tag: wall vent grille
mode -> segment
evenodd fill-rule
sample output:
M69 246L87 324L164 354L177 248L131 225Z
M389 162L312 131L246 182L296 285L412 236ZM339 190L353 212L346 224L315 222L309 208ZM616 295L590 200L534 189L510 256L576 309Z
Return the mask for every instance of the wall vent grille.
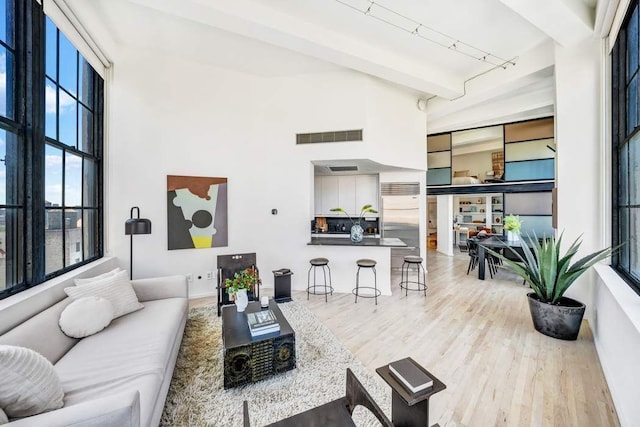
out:
M381 195L384 196L420 195L420 184L417 182L410 182L406 183L398 182L384 183L384 181L381 185Z
M335 131L312 133L302 133L296 134L296 144L307 144L324 143L339 142L362 141L363 130L361 128L357 130L351 130Z

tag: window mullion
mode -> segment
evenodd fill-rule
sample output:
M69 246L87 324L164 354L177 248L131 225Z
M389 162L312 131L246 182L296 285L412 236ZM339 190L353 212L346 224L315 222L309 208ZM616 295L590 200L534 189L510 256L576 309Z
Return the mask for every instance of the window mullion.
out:
M25 132L24 139L24 147L26 156L25 177L26 196L25 200L26 264L26 284L33 284L41 282L44 278L44 246L40 243L44 241L44 215L40 207L43 203L44 196L43 185L45 165L44 158L44 113L44 92L42 83L44 74L44 51L43 44L35 41L43 40L44 34L44 18L41 6L32 1L22 2L25 7L25 43L22 47L25 59L25 96L21 99L26 99L24 115Z

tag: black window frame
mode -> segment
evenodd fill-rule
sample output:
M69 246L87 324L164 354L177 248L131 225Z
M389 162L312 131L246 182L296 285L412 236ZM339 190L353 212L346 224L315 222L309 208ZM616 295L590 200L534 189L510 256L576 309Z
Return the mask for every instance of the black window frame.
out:
M94 254L75 264L65 265L63 260L63 267L47 274L45 269L45 148L47 144L62 148L65 153L80 154L83 159L88 155L81 150L78 141L75 148L45 136L45 119L46 17L40 4L35 0L14 0L15 26L14 45L15 51L14 114L12 119L0 116L0 129L17 133L21 147L19 159L20 175L23 184L24 218L18 231L21 232L19 254L21 262L15 269L20 280L15 283L6 283L9 287L0 291L0 299L4 298L40 284L103 257L103 225L104 221L103 202L103 136L104 80L93 70L92 86L93 122L93 152L90 157L95 161L94 191L95 195L94 214L95 218L89 238ZM84 247L85 231L83 222L83 259L85 255ZM65 250L63 236L63 258ZM85 209L84 202L80 208Z
M629 192L631 181L629 165L621 161L621 154L633 139L640 137L640 93L638 89L640 81L640 6L638 0L633 0L628 7L625 18L615 41L611 56L612 74L611 88L612 92L612 193L612 242L614 246L624 244L623 248L612 255L612 267L639 296L640 294L640 277L635 277L631 272L631 266L634 242L631 241L631 215L627 215L628 222L625 228L622 222L625 210L640 209L640 204L632 203L629 194L622 195L623 183L627 183L626 191ZM633 15L636 10L636 56L635 67L632 73L628 73L628 31ZM627 116L628 109L627 98L627 88L636 77L636 93L632 94L635 101L634 105L636 113L634 129L628 129ZM620 179L623 174L627 175L626 179ZM634 234L640 233L637 229ZM640 195L635 196L640 199Z

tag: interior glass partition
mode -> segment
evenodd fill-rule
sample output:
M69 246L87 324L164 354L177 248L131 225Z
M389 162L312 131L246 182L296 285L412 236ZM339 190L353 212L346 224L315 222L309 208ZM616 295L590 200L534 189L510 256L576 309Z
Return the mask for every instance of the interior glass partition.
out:
M525 181L546 180L555 179L555 147L553 118L536 120L505 125L505 181Z
M451 133L445 134L435 135L427 137L427 185L451 185Z

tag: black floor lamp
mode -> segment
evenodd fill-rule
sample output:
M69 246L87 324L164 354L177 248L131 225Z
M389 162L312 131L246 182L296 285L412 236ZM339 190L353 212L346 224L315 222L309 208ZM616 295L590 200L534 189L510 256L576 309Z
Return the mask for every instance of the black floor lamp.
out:
M125 223L125 235L130 235L130 279L132 279L133 261L133 235L138 234L151 234L151 221L148 219L140 218L140 212L139 207L132 207L130 213L130 217ZM134 210L137 210L137 215L134 219Z

